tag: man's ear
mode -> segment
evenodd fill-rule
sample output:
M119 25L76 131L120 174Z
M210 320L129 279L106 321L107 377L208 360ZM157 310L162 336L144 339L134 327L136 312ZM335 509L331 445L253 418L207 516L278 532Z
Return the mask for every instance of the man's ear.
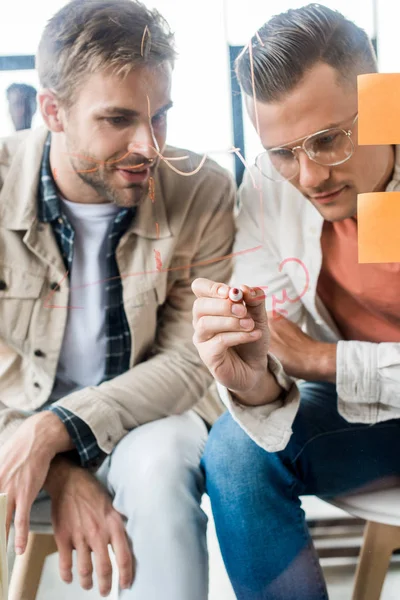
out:
M59 101L54 93L49 89L44 89L39 92L37 97L42 117L49 130L55 133L64 132L63 118L62 120L65 111L61 107Z

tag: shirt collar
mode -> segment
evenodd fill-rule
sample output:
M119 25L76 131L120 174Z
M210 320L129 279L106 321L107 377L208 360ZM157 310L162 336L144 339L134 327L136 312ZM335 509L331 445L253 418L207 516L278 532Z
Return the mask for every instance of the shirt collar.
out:
M53 176L51 171L50 162L51 133L49 133L45 142L40 170L39 192L38 205L38 217L41 222L51 222L57 219L61 216L61 211L60 202Z

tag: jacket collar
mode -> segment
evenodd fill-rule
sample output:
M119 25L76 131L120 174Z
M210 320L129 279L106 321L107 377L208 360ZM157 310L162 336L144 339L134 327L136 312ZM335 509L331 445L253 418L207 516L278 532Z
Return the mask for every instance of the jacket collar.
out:
M43 153L48 131L46 127L40 127L9 138L3 142L3 147L0 151L0 171L6 172L2 189L0 193L0 222L3 227L12 230L28 230L37 218L38 208L38 190ZM170 237L171 233L169 228L159 172L163 165L159 165L155 178L155 200L154 204L148 196L144 203L138 208L136 216L129 230L139 236L154 239Z

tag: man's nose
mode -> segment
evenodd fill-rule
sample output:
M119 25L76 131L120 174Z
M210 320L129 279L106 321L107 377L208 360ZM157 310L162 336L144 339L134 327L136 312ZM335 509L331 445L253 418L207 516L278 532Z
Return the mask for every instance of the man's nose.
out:
M310 159L304 151L299 151L297 154L297 158L299 162L299 174L298 178L301 187L306 188L316 188L329 179L331 166L321 165Z
M135 130L128 145L128 151L133 154L139 154L150 161L157 159L159 148L151 123L141 123Z

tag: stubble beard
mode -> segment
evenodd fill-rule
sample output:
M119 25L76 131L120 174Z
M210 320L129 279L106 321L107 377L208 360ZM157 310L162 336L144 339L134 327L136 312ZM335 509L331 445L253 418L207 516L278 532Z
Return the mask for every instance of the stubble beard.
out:
M74 164L74 170L79 177L84 183L92 188L102 198L122 208L128 208L136 206L142 203L148 194L148 183L144 184L130 184L122 189L117 189L107 182L107 173L113 172L102 169L100 166L98 170L92 173L81 172L85 169Z
M118 189L106 180L111 178L112 173L116 173L114 165L111 168L103 164L99 164L99 160L84 152L74 152L70 156L70 164L72 169L80 179L84 183L92 188L100 198L122 208L130 208L142 204L148 195L149 191L149 183L139 184L128 184L123 188ZM86 158L84 159L80 158L79 155ZM96 169L89 173L90 169Z

